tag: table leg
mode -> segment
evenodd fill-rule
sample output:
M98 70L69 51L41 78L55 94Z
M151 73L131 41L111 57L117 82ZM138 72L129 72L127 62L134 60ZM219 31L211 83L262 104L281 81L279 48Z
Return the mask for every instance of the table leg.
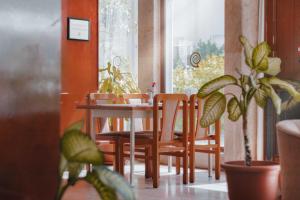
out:
M168 156L168 173L171 173L172 171L172 156Z
M208 177L211 178L212 176L211 177L212 167L211 159L211 155L209 152L208 157Z
M132 187L133 185L133 179L134 167L135 151L135 134L134 136L135 132L135 120L132 116L131 118L131 122L130 137L130 183Z

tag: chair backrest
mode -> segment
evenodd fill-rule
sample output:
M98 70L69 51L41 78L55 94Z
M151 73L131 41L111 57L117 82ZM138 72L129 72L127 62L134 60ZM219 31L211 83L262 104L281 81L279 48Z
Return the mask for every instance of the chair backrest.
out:
M119 99L114 94L96 93L91 93L88 95L89 103L92 104L112 104L116 103ZM110 130L114 130L113 131L117 130L117 119L112 119L112 128L109 127L109 124L107 118L99 118L97 121L98 126L98 130L100 133L112 131Z
M127 104L138 104L147 103L149 100L149 96L148 94L138 93L134 93L132 94L124 94L122 95L124 100ZM135 126L136 124L135 130L137 131L150 130L150 119L148 118L144 119L136 119L136 121Z
M199 140L215 140L215 142L219 144L220 140L220 136L221 128L220 120L217 120L214 124L214 131L212 131L211 127L205 128L201 127L200 121L202 116L204 107L205 99L197 97L197 96L198 95L194 94L190 96L190 131L191 135L193 133L196 139Z
M184 94L159 94L154 97L153 119L154 139L156 139L163 143L171 142L174 138L174 129L176 121L177 113L178 109L182 109L183 116L182 117L183 133L183 137L187 140L187 122L188 116L187 112L188 106L188 97Z
M122 95L124 99L126 102L126 103L130 104L131 103L147 103L149 99L149 95L148 94L140 93L134 93L132 94L124 94Z

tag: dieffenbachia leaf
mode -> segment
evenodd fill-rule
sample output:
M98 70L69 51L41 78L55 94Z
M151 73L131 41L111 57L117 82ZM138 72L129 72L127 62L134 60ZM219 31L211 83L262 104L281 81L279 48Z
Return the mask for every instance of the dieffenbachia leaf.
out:
M98 193L102 200L117 200L117 196L115 190L107 185L103 183L99 177L99 175L94 171L90 172L88 172L86 178L85 176L85 180L89 183L94 186L94 187Z
M226 108L226 100L225 95L219 92L216 92L209 96L205 102L204 107L204 109L202 117L200 121L201 126L205 128L212 124L221 117L224 112Z
M267 93L268 97L270 97L276 110L276 113L279 115L281 112L281 102L282 102L280 98L275 91L271 85L264 85L267 86L262 89L266 92L266 95Z
M261 107L262 108L264 108L266 105L268 96L263 88L266 86L262 86L262 87L257 89L254 95L257 105Z
M82 120L77 122L76 122L72 124L66 129L65 129L64 133L65 131L65 133L73 130L79 130L79 131L83 128L84 124L84 121Z
M297 101L293 98L289 98L289 99L282 103L282 110L285 111L290 110L299 104L299 101Z
M274 85L275 85L288 92L294 99L294 100L299 101L300 101L300 93L289 83L285 81L279 79L275 77L270 77L272 78L268 78L268 80L269 84Z
M255 69L258 71L263 72L267 70L268 68L269 63L268 60L268 56L271 52L271 50L267 42L263 42L259 44L254 48L252 57L253 67Z
M61 140L61 150L64 156L68 162L88 163L92 164L97 165L103 164L103 155L98 149L94 142L86 135L80 131L78 130L73 130L66 132Z
M235 97L234 97L230 99L227 105L228 117L231 121L237 121L240 117L242 114L242 112L240 104L237 98Z
M125 200L134 200L135 198L135 196L130 185L128 183L124 178L124 177L110 170L104 166L96 166L98 167L94 167L93 170L97 175L101 181L103 183L111 188L115 191Z
M59 170L59 174L60 178L62 178L65 171L68 171L69 173L68 175L69 179L68 181L72 186L76 181L78 179L79 175L82 170L84 166L84 164L75 162L68 162L66 158L65 158L63 154L61 154L60 161Z
M210 81L202 86L199 90L198 93L198 97L203 98L207 97L208 96L214 92L223 88L228 85L238 84L237 83L237 79L234 77L229 75L226 75L222 76Z
M281 59L279 58L268 58L268 68L265 72L264 70L264 73L272 76L275 76L280 73L281 69Z
M253 52L253 48L249 42L248 39L243 36L240 36L240 41L244 48L245 53L244 51L244 53L246 58L245 57L246 63L250 68L253 68L252 57Z

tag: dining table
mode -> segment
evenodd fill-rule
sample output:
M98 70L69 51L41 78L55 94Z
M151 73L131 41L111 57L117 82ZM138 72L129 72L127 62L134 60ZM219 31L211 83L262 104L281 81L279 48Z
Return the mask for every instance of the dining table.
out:
M130 171L129 182L133 187L133 175L134 171L135 153L135 120L141 118L153 118L153 105L146 103L140 104L88 104L76 105L77 109L82 109L90 111L90 116L91 124L86 126L91 130L87 130L87 131L94 142L97 134L95 128L97 118L128 118L130 121Z

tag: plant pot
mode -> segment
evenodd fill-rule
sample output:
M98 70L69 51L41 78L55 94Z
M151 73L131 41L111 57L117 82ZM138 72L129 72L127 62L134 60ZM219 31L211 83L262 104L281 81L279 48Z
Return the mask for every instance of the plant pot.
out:
M227 162L221 166L225 170L228 186L228 195L230 200L274 200L278 199L279 181L280 166L277 163L269 161L253 161L251 167L244 166L244 161L233 161L231 162Z

